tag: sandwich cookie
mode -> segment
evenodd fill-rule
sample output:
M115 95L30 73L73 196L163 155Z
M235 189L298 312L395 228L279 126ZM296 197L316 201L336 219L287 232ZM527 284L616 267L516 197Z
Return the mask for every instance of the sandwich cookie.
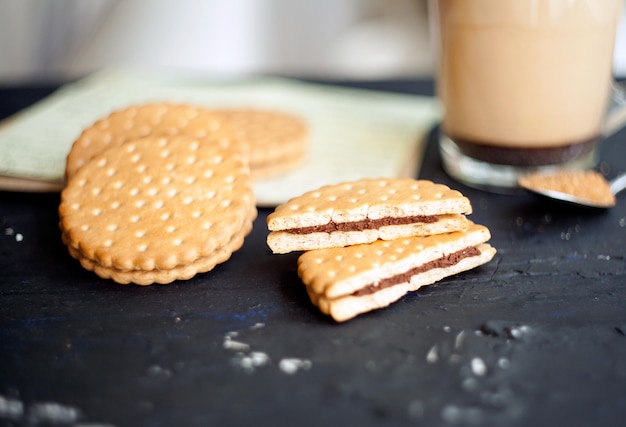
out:
M224 124L243 140L248 142L250 149L250 166L252 174L255 179L267 178L289 172L304 162L309 152L309 128L306 122L296 115L281 111L258 109L223 109L218 111Z
M332 248L308 251L299 256L298 263L298 274L305 285L311 301L325 314L330 315L336 322L343 322L363 313L385 307L398 300L408 293L452 275L471 269L486 263L492 259L497 251L486 242L490 239L489 230L484 226L470 223L468 230L436 235L410 237L340 248Z
M62 193L59 211L62 238L72 256L80 261L82 266L104 278L110 278L117 282L144 285L191 278L198 273L207 272L226 260L243 245L244 238L249 234L257 214L247 154L242 153L242 146L226 138L200 139L188 136L151 136L108 148L77 170Z
M84 130L73 144L67 157L65 174L67 181L83 166L92 158L110 147L121 145L125 142L149 136L161 136L184 135L201 138L216 134L231 137L233 133L225 130L223 117L215 112L191 105L171 103L149 103L130 106L113 112L109 115L100 119Z
M466 229L469 223L465 215L472 212L470 201L459 192L444 185L425 180L403 179L386 179L367 179L326 186L294 198L276 208L267 218L267 226L270 231L267 238L268 245L275 254L369 243L379 240L389 240L412 236L447 233Z

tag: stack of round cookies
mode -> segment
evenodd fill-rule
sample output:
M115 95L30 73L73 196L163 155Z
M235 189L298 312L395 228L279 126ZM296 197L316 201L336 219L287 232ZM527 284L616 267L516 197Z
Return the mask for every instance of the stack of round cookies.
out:
M288 136L281 139L284 146L301 145L299 160L305 158L307 129L304 123L295 117L283 113L248 110L229 111L209 110L185 104L154 103L135 106L116 111L84 130L68 154L66 168L66 186L62 193L59 214L63 240L72 256L80 261L82 266L104 278L110 278L119 283L151 284L191 278L198 273L209 271L226 260L243 245L244 239L250 232L257 213L253 190L254 169L258 166L266 176L268 168L279 173L288 170L294 163L276 154L274 161L258 160L265 151L263 146L277 143L272 139L268 140L254 135L263 135L262 125L256 118L262 115L293 123L286 134L298 140L291 145ZM267 130L280 133L286 127L274 126ZM246 128L246 115L251 117L252 127ZM271 151L280 152L280 146L273 145Z

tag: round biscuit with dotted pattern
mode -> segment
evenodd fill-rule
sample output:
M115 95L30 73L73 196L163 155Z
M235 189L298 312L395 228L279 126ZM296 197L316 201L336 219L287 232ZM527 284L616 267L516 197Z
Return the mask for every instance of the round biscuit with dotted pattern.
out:
M128 141L149 136L161 136L186 135L198 138L203 138L213 135L233 135L226 128L224 117L220 114L194 105L179 103L164 103L156 102L129 106L115 111L107 116L100 119L84 130L73 144L66 160L66 180L70 179L77 171L94 157L108 148L121 145Z
M120 282L168 282L178 279L186 279L199 272L210 271L216 264L224 261L243 244L243 237L249 233L256 214L252 180L249 169L248 158L239 145L226 138L200 139L187 136L152 136L111 147L95 157L80 169L62 192L59 213L63 240L70 249L70 254L81 261L82 265L105 277L116 279L118 271L126 275ZM139 275L143 280L127 280ZM101 271L115 273L100 274Z
M217 111L221 116L226 126L249 144L250 154L250 165L253 176L258 179L282 174L294 169L300 165L306 160L309 150L309 128L307 122L299 116L288 112L266 109L243 109L222 109Z

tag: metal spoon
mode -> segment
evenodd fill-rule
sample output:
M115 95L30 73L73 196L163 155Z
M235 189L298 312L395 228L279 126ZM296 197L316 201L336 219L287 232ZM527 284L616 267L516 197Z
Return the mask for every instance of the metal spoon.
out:
M598 208L607 208L616 205L615 196L620 192L626 188L626 172L607 182L599 173L586 172L595 175L594 182L586 183L581 181L579 186L575 180L569 182L568 190L565 191L557 186L550 187L549 181L541 182L542 178L550 179L557 175L534 175L534 179L527 179L523 177L518 181L520 186L533 193L549 199L561 201L580 206ZM602 197L591 197L587 194L592 187L594 192ZM577 177L583 176L585 172L581 172Z

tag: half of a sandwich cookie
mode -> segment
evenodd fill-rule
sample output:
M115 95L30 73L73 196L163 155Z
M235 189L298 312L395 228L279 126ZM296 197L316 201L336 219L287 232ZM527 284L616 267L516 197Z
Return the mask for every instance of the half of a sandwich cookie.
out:
M470 201L459 192L444 185L425 180L405 179L365 179L357 181L326 186L294 198L279 206L267 218L269 233L267 243L275 254L368 243L378 240L390 240L409 236L439 234L467 229L468 221L465 215L472 212Z
M484 226L470 223L470 227L464 231L428 236L419 236L388 241L377 241L373 243L342 248L330 248L305 252L298 258L298 273L306 287L311 301L325 314L330 315L336 322L343 322L363 313L385 307L398 300L408 293L452 275L477 267L490 261L496 253L496 249L487 243L490 237L489 230Z

